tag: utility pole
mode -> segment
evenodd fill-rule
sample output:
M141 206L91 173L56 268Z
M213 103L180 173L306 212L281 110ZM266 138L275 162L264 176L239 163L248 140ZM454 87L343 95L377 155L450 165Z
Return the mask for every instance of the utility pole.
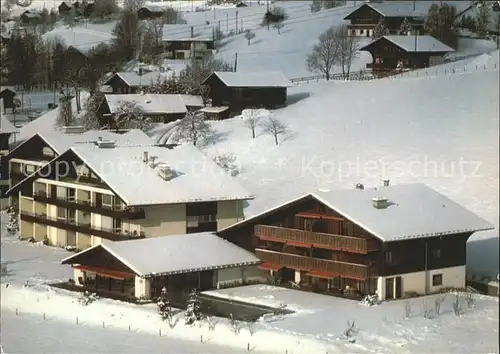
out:
M238 55L237 51L235 54L234 72L238 71L237 70L238 56Z
M228 14L226 11L226 32L228 35L229 31L229 23L228 18Z
M238 32L238 11L236 11L236 18L235 22L236 28L236 35Z
M416 9L416 2L417 1L413 0L413 11L417 10Z
M243 18L241 18L240 21L240 31L243 32L244 31L243 24Z
M216 9L215 5L211 5L213 6L213 18L215 21L216 17Z

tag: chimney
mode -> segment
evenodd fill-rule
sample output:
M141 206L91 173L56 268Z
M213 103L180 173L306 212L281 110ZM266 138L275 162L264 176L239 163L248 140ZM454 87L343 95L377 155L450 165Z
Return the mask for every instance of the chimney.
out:
M85 131L85 127L83 126L66 126L62 127L62 129L65 134L83 134Z
M390 180L388 179L384 179L383 181L383 185L384 187L388 187L390 183Z
M194 28L192 25L190 28L191 36L192 39L194 36Z
M97 143L97 146L102 149L107 148L115 148L116 146L116 142L114 141L99 140Z
M98 137L98 141L102 141L104 139L102 137Z
M146 151L144 151L143 156L143 162L147 163L148 161L148 152Z
M355 186L356 189L364 190L364 185L360 183L357 183Z
M373 206L374 208L379 209L386 209L388 206L388 199L386 198L374 197L376 198L372 198Z

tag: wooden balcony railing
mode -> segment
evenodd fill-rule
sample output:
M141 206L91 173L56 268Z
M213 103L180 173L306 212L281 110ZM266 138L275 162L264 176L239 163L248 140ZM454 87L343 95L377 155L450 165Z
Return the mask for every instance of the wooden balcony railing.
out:
M376 268L365 265L344 262L307 257L261 249L256 249L255 252L257 257L264 262L289 268L299 270L322 272L324 273L335 274L339 276L353 279L364 280L371 276L376 276Z
M58 197L53 197L42 191L35 191L33 196L35 201L55 205L66 208L99 214L116 218L134 220L146 218L144 209L138 208L133 208L125 209L116 207L114 208L108 208L97 205L88 201Z
M255 236L264 239L268 239L274 241L286 243L299 243L318 248L324 248L354 253L366 254L371 251L376 251L379 249L377 241L373 240L355 237L307 231L264 225L256 225L254 228L254 232Z
M47 216L44 214L36 214L25 211L21 211L20 216L22 221L32 222L44 225L51 226L58 228L92 235L114 241L122 241L134 239L144 238L147 236L142 232L137 236L121 232L117 230L100 227L92 226L87 222L78 222L74 219L65 219L67 220Z

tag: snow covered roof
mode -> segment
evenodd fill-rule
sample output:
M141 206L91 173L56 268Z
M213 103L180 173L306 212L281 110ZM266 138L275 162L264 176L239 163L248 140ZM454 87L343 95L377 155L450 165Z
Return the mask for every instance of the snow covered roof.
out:
M214 41L213 34L214 27L211 25L200 25L178 24L166 24L163 29L163 34L162 39L167 42L170 41L207 41L211 42ZM191 36L191 28L193 32L193 36Z
M42 35L42 39L47 40L54 40L58 39L63 41L68 47L72 47L85 54L91 49L102 43L109 44L112 40L113 36L111 32L103 32L75 26L76 27L69 28L61 26Z
M1 134L14 133L18 133L19 131L7 118L5 115L1 114L0 121L0 132ZM1 98L0 101L0 107L3 107L2 100Z
M150 10L148 11L153 12L164 13L166 8L158 6L154 5L145 5L138 9L140 10L137 11L146 10Z
M227 87L292 87L291 83L281 72L277 71L239 72L222 72L218 71L213 73L201 83L204 84L212 75L216 75Z
M170 77L167 73L158 71L146 72L140 76L138 73L130 71L132 72L117 72L103 84L108 85L110 80L115 76L120 77L128 86L133 87L146 86L150 86L156 83L158 79L165 80Z
M184 94L180 94L181 99L184 103L186 107L204 107L204 105L203 100L201 96L192 95Z
M138 110L146 114L165 114L186 113L187 111L186 105L181 95L175 94L106 94L105 99L109 107L111 113L116 113L124 102L130 102L135 103Z
M375 3L364 3L347 15L344 19L350 18L351 15L363 6L368 6L370 7L385 17L426 17L429 9L432 4L438 4L439 6L440 1L387 1L389 2ZM469 6L470 2L466 1L446 1L456 7L458 13Z
M388 40L404 50L408 52L454 52L455 50L431 36L429 35L414 36L396 35L389 35L376 39L360 49L361 50L365 50L374 43L384 38Z
M321 202L380 239L385 242L416 238L439 236L449 234L481 231L495 229L491 224L445 196L435 191L424 184L417 183L413 184L405 184L374 188L340 190L336 191L310 193L269 210L219 231L222 232L256 220L265 216L285 206L306 198L311 197ZM373 198L388 198L388 205L387 209L378 209L373 206Z
M61 264L75 264L81 254L90 252L94 249L100 247L107 251L140 276L145 277L194 272L215 269L228 268L262 263L255 255L217 236L213 233L205 232L179 235L175 235L114 242L105 240L99 245L94 246L62 260Z
M207 107L205 107L199 110L200 112L213 113L220 113L225 111L229 109L229 107L225 106L219 106L217 107L211 106Z
M225 200L242 200L253 199L253 196L232 177L195 146L188 144L169 149L164 147L135 147L103 149L91 145L74 146L70 149L123 200L128 206L152 205ZM166 180L159 175L157 166L153 167L148 163L143 162L145 152L151 157L156 157L155 164L166 163L170 168L173 175L172 179Z

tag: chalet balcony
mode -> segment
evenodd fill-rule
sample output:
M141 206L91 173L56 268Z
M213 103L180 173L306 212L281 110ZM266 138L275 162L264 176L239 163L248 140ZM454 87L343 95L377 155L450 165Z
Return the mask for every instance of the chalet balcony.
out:
M257 257L264 262L270 264L297 270L326 274L359 280L365 280L372 276L376 276L376 268L365 265L329 260L320 259L303 256L284 253L261 249L256 249L255 252Z
M255 236L261 239L284 243L292 245L308 247L322 248L347 252L365 254L372 251L379 251L378 241L369 239L331 234L307 231L264 225L256 225L254 229Z
M76 199L72 199L61 197L53 197L42 191L35 191L33 196L35 201L55 205L60 207L92 213L95 213L111 217L130 220L145 219L145 210L138 208L125 209L114 207L116 208L110 208L99 206L89 201L85 201Z
M101 227L91 226L89 222L77 223L75 219L64 219L49 217L44 214L36 214L25 211L21 211L20 216L22 221L31 222L54 227L66 230L83 233L99 237L113 241L122 241L141 238L145 238L147 236L142 231L139 236L134 236L115 230Z

